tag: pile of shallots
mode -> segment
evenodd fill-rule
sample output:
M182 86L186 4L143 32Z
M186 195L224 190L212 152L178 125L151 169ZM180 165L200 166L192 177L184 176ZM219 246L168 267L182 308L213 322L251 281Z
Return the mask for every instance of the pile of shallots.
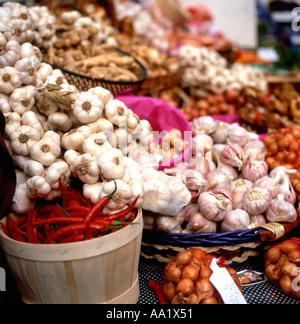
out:
M296 195L289 178L295 171L280 167L276 168L269 173L265 160L266 148L257 135L249 132L237 124L228 124L224 122L215 121L210 117L202 117L192 122L193 138L193 156L189 163L184 163L170 170L165 170L166 173L178 176L185 184L192 194L192 201L175 217L168 217L161 215L156 217L150 216L145 217L147 229L155 228L170 233L208 233L242 231L261 226L269 222L294 222L298 217L296 207Z

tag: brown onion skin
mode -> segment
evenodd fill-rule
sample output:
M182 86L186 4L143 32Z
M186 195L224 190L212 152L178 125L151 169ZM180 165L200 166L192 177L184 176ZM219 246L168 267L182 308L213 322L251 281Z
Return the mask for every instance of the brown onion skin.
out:
M223 303L221 298L214 286L211 283L209 279L212 273L210 266L213 256L199 249L189 249L189 250L179 253L165 268L162 288L166 298L172 304L219 304ZM219 267L225 267L242 293L242 289L236 271L229 267L219 263ZM181 273L180 280L178 283L179 273ZM174 270L177 266L178 270Z
M266 252L264 256L265 268L266 277L285 294L293 298L300 299L300 293L293 289L293 284L300 286L300 271L298 271L300 264L300 238L291 238L282 241L282 242L277 244L272 247Z

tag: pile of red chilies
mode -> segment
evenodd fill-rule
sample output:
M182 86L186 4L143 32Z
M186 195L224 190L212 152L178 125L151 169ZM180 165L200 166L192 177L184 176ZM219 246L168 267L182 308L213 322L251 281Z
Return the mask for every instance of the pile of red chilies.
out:
M7 215L7 226L0 222L1 229L9 237L17 241L34 244L61 244L77 242L98 238L116 231L132 224L137 215L137 210L134 208L139 198L138 196L126 209L116 213L102 213L103 208L106 206L117 190L117 186L111 194L101 199L98 203L93 206L80 192L70 187L66 188L60 182L60 187L62 191L62 205L58 204L48 205L31 210L27 216L22 216L14 220L11 215Z

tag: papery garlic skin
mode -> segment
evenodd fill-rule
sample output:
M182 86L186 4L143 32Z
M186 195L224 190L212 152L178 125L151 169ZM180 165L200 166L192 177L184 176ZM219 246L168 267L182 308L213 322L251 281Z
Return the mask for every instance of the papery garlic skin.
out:
M14 152L21 155L27 156L30 154L30 150L33 145L40 140L41 137L39 132L35 129L29 126L22 126L18 128L10 135L11 146Z
M109 101L105 106L105 115L108 120L113 124L120 127L125 127L127 124L129 116L129 111L125 104L122 102L116 99Z
M36 176L29 178L26 183L27 187L27 193L28 197L32 199L37 198L42 198L48 195L51 191L51 187L44 177Z
M83 189L83 194L85 198L90 200L93 204L97 204L98 201L99 203L100 197L100 193L103 187L104 183L100 182L97 182L93 184L84 184Z
M237 144L233 144L229 143L231 144L226 145L224 149L221 152L219 157L221 162L232 166L238 168L238 170L241 170L243 166L244 162L244 151L242 147Z
M249 214L245 211L240 209L236 209L231 211L227 213L226 214L221 224L221 228L222 232L244 231L248 229L250 224L250 218Z
M148 181L143 183L144 194L144 198L142 206L143 209L154 212L155 213L160 213L162 209L163 210L167 208L172 197L169 187L166 183L162 182L158 182L154 180L153 180Z
M244 197L247 192L253 188L253 184L251 181L243 179L240 179L233 182L230 189L233 195L233 209L243 209L243 205Z
M123 162L123 155L121 151L118 149L114 148L110 150L109 150L98 157L97 163L101 170L102 174L105 179L112 180L121 179L124 177L125 173L125 166Z
M294 205L284 200L284 199L283 195L278 195L278 198L274 199L273 200L270 205L267 211L266 217L269 222L286 222L291 223L295 221L298 217L297 211Z
M99 118L101 117L104 108L104 104L103 103L97 96L87 92L82 92L74 104L74 108L73 111L74 115L80 122L85 123L90 123L94 122Z
M253 189L249 190L246 194L244 198L243 205L243 209L248 212L250 216L254 216L257 215L262 214L267 211L267 210L271 203L272 199L272 197L268 190L263 188L255 187Z
M70 181L71 173L69 166L64 160L58 160L51 164L47 170L47 174L45 178L50 185L52 189L57 190L60 188L59 181L60 180L63 185L68 186Z
M98 166L97 159L93 154L87 153L79 156L74 160L70 166L70 169L73 175L77 176L83 183L92 184L98 182L100 175L100 170Z
M201 214L207 219L214 222L219 222L223 220L227 212L232 210L233 203L232 202L227 196L219 197L215 194L212 192L205 192L200 195L198 201L199 209Z
M235 125L230 125L228 131L228 143L236 144L242 147L244 147L248 142L248 131L244 128L238 125L237 125L233 124Z
M250 159L249 159L244 162L244 164L242 168L242 174L244 178L250 181L254 182L268 175L268 165L265 161L261 161Z
M218 124L212 117L208 116L206 117L201 117L197 119L195 119L192 123L192 130L194 135L199 134L203 134L207 135L211 134L215 132L218 126Z
M40 162L33 160L32 161L29 157L24 163L23 167L24 173L30 177L37 176L45 177L45 168Z
M26 86L24 87L18 88L14 90L9 99L9 104L13 111L18 113L22 116L25 112L30 111L33 107L35 102L34 95L34 87L32 86Z
M259 215L257 216L250 216L250 222L249 229L256 228L264 225L268 222L267 221L264 215Z
M60 145L59 145L50 138L45 138L43 137L42 139L31 146L29 151L30 153L31 158L41 163L45 166L49 166L59 157L61 153L61 149Z
M11 95L15 89L20 88L22 84L22 82L21 73L14 68L12 67L5 67L1 69L0 70L0 92L7 95Z
M173 233L175 234L182 233L182 228L181 226L184 220L181 216L172 217L161 215L159 215L159 216L155 218L155 223L157 227L158 230L168 233Z
M203 178L202 174L194 170L188 170L184 173L186 180L186 185L189 190L194 191L201 192L205 191L208 186L208 182L207 180Z

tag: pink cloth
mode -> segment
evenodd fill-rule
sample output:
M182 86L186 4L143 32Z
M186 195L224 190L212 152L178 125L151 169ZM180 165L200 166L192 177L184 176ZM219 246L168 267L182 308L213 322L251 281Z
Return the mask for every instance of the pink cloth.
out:
M171 131L172 129L176 129L180 130L185 140L187 140L190 144L188 148L186 148L181 156L171 161L159 165L159 171L167 168L171 168L181 163L190 159L191 155L191 144L192 138L191 125L179 109L171 106L167 103L161 100L148 97L140 97L129 95L122 95L115 98L125 103L125 105L135 113L141 119L145 119L149 121L152 126L153 132Z

